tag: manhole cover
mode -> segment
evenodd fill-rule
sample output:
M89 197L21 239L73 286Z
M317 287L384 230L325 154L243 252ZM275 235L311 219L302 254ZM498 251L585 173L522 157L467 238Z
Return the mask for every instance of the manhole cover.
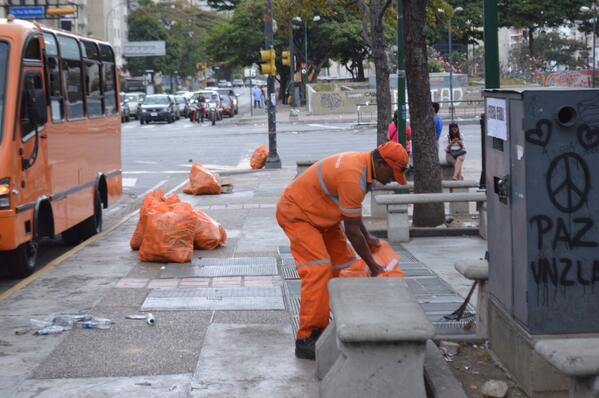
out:
M142 305L141 311L152 310L156 311L165 310L285 310L282 293L280 287L267 288L253 287L237 287L233 288L215 288L161 289L152 290Z
M277 269L276 264L262 265L258 264L240 265L216 265L202 266L179 264L169 264L161 274L160 278L177 278L200 277L242 276L260 276L277 275Z

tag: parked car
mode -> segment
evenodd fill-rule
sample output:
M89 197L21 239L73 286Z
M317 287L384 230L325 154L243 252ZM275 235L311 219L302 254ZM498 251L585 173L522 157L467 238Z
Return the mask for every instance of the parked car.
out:
M238 107L239 101L238 99L239 95L231 88L219 88L215 90L221 95L221 96L226 95L230 97L233 102L233 104L234 114L238 114Z
M128 104L128 102L124 96L122 97L121 98L120 111L121 117L121 121L122 123L131 121L130 120L130 112Z
M235 114L235 107L232 96L226 95L221 95L223 114L224 114L232 118Z
M244 87L244 83L242 79L235 79L232 81L232 85L235 87Z
M168 123L172 123L176 118L176 109L174 101L170 95L160 94L155 95L150 95L146 96L140 108L139 116L140 124L148 123L154 121L165 121Z
M217 86L217 80L214 78L208 78L207 81L207 87L213 87Z
M175 95L174 98L179 111L180 116L186 118L189 116L190 109L188 100L187 99L184 95Z
M179 120L180 118L181 117L179 108L176 100L174 95L170 94L168 94L169 97L172 102L173 102L174 106L175 120Z
M138 110L146 95L145 93L141 92L131 92L123 94L127 102L130 114L130 115L136 119L138 119Z

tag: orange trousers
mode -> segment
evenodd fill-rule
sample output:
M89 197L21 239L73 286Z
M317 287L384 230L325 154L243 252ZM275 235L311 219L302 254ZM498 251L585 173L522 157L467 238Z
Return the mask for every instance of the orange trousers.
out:
M316 227L307 221L301 209L283 196L278 203L276 215L279 224L290 240L290 248L301 280L299 326L297 333L297 339L303 339L309 337L313 328L323 329L329 324L329 295L327 283L332 277L336 277L341 270L350 266L357 261L356 255L339 224L327 229Z

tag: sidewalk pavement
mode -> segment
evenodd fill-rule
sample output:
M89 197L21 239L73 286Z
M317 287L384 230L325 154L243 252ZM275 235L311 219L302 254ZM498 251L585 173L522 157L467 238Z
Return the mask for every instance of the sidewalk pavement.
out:
M227 177L234 187L232 194L193 197L180 193L180 197L206 212L225 226L229 237L226 246L214 251L196 251L192 265L141 263L129 247L129 240L137 222L137 215L126 220L117 228L82 247L52 270L0 303L0 369L0 395L15 397L55 397L106 396L151 397L318 397L318 389L314 362L294 358L294 327L296 322L299 287L288 253L288 240L276 223L274 211L280 193L295 174L295 169L285 168L278 170L267 170ZM470 284L452 269L454 259L483 255L486 242L474 237L415 239L404 247L416 257L411 266L417 266L417 259L437 270L447 283L464 295ZM51 313L79 312L112 319L115 323L110 330L75 329L57 335L39 336L21 332L30 327L30 319L42 319ZM144 321L124 319L128 315L135 314L150 310L156 318L156 326L149 326ZM411 253L401 252L408 262Z

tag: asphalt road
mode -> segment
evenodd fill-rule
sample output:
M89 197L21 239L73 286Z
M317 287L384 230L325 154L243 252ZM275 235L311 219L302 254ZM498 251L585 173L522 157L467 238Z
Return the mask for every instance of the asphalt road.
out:
M254 149L261 144L269 145L267 128L263 120L249 125L237 125L238 117L250 114L249 103L250 99L248 89L241 89L239 116L226 118L215 125L191 123L187 118L171 124L159 123L141 126L135 119L122 125L122 147L123 197L104 213L104 228L109 227L137 208L145 194L153 189L160 188L167 192L177 187L185 181L192 162L199 162L216 171L232 173L249 168L249 160ZM277 123L277 146L283 167L294 167L297 160L321 159L330 154L345 151L360 151L374 148L376 141L374 128L356 128L350 123L295 123ZM478 125L462 126L468 152L464 170L465 178L478 180L480 171L480 130ZM41 246L39 269L69 249L58 240L44 241ZM0 275L0 292L15 284L17 280Z

